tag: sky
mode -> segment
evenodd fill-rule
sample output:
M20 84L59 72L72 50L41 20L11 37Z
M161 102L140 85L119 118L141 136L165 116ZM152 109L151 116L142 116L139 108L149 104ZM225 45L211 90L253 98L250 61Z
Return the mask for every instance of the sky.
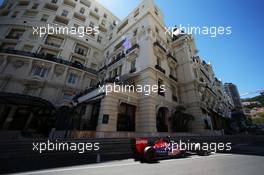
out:
M264 88L264 58L262 53L264 49L263 45L264 37L263 33L264 23L264 1L260 0L204 0L154 0L156 4L161 10L164 16L164 21L167 26L174 26L180 24L184 26L197 26L201 27L206 26L210 27L231 26L232 34L230 35L222 35L213 39L207 35L195 35L197 49L199 50L199 54L206 62L210 61L217 77L224 82L231 82L237 85L240 93L253 92ZM108 9L121 19L123 19L143 0L97 0Z

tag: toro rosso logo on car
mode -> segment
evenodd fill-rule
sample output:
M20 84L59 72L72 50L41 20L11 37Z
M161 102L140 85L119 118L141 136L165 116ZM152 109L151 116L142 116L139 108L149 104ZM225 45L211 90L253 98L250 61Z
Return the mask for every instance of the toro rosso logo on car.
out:
M159 153L170 152L171 150L171 143L163 142L159 142L155 144L154 147L154 148L158 154Z

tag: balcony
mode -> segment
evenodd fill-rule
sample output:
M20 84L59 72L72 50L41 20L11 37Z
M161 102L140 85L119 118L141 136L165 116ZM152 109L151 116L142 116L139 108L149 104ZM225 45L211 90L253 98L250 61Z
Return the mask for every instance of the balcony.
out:
M129 73L133 73L136 72L136 68L132 68L129 72Z
M75 12L73 16L74 18L83 22L87 21L86 20L86 17L85 16Z
M104 33L108 32L107 31L107 29L101 25L100 24L99 29L100 31Z
M5 49L0 49L0 53L7 53L9 54L20 55L35 58L41 59L43 60L55 62L61 64L65 64L63 65L69 66L85 71L89 72L95 75L99 74L98 73L98 72L90 68L85 67L85 66L73 63L64 59L53 56L52 57L44 54L33 53L24 51L17 50Z
M161 72L165 74L167 72L159 65L155 65L155 68Z
M63 41L63 39L52 36L49 35L46 40L45 43L45 44L53 47L60 48Z
M126 56L125 55L124 53L121 54L116 56L116 57L112 62L108 64L108 67L114 64Z
M94 18L98 20L100 19L100 16L96 13L92 11L90 11L89 15Z
M72 7L75 8L76 4L71 0L64 0L63 4L64 2L64 4Z
M46 3L44 7L44 9L47 9L53 11L57 11L58 10L58 6L54 4L48 3Z
M169 78L170 78L175 81L178 82L178 79L172 75L170 73Z
M137 44L134 45L126 51L126 54L128 54L134 50L137 49L139 49L140 46Z
M168 52L167 57L172 59L173 60L177 63L177 59L170 53L169 54Z
M154 47L158 47L159 49L165 53L167 52L165 48L164 48L158 41L154 42L154 45L153 43Z
M56 16L54 20L54 22L56 22L64 25L68 25L69 21L69 19L63 16Z
M50 46L52 47L50 48L54 47L52 48L60 48L60 45L55 43L49 42L48 43L46 40L45 45Z
M22 38L20 37L24 34L16 33L18 34L10 34L6 36L6 39L17 39L15 40Z

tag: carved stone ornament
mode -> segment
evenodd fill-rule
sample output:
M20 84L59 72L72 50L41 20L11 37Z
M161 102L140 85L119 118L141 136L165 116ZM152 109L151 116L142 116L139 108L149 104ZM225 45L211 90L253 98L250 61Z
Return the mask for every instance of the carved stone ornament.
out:
M19 60L17 60L13 62L13 67L17 69L22 67L25 63L26 62Z

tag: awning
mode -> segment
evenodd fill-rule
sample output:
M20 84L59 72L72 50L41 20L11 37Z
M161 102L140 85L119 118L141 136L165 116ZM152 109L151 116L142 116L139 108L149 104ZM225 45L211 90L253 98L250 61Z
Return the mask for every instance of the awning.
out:
M80 103L89 103L95 101L96 101L103 98L105 95L106 94L103 93L99 94L96 96L90 98Z
M54 108L55 108L52 103L44 99L37 97L22 94L14 93L0 92L0 104L4 104L21 105L37 107Z

